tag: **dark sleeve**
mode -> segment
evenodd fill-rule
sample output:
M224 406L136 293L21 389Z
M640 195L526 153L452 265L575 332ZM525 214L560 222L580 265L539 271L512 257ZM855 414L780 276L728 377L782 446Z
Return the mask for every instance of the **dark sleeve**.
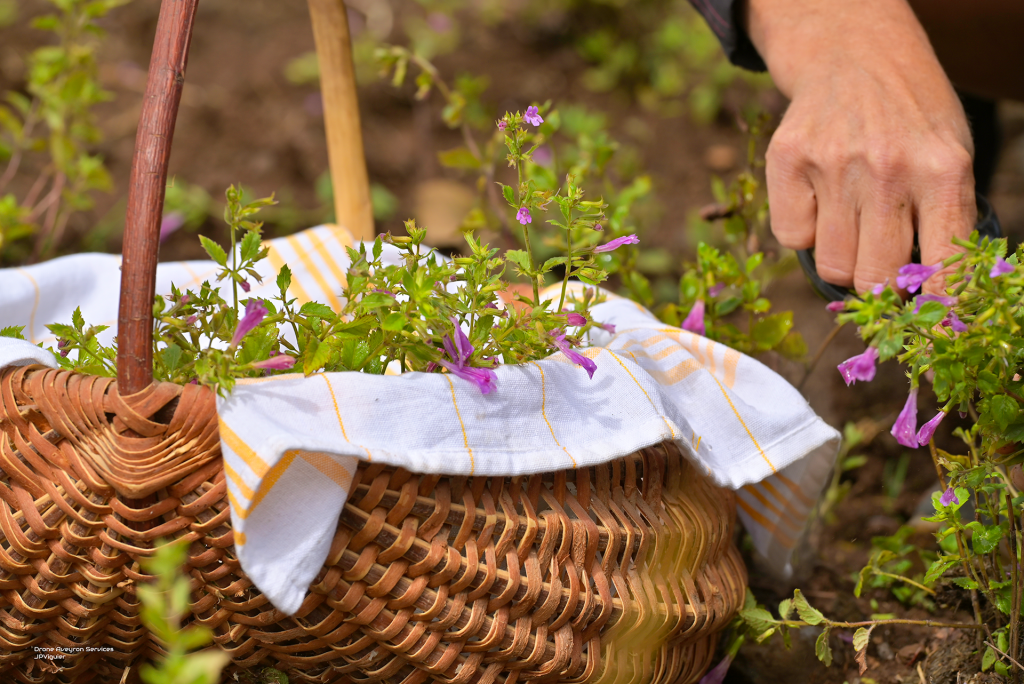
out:
M741 3L745 0L689 0L695 9L703 16L709 26L718 38L729 60L737 66L754 71L766 71L766 66L745 31L740 20Z

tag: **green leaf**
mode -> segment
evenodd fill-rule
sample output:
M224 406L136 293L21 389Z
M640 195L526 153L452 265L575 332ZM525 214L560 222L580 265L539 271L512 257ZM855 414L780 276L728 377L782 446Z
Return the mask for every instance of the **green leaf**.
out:
M9 327L0 328L0 337L2 337L25 340L23 333L25 326L7 326Z
M964 577L955 577L950 579L960 587L967 590L978 589L979 586L977 582L972 579Z
M746 623L750 625L753 631L760 633L775 627L776 622L770 613L766 609L759 607L746 608L740 612L740 616Z
M938 302L930 301L922 305L917 315L916 320L918 324L925 328L929 328L939 323L945 316L948 308Z
M367 315L349 322L337 325L332 328L332 337L339 339L364 338L377 324L377 318L371 315Z
M300 309L300 314L307 316L316 317L327 320L332 320L336 319L336 315L333 310L329 306L316 302L306 302Z
M793 602L798 614L802 620L810 625L818 625L825 619L823 614L819 611L813 608L807 601L799 589L794 590Z
M791 599L785 599L780 602L779 607L779 614L783 620L788 620L790 615L793 611L793 608Z
M567 261L567 257L557 257L551 258L545 261L541 268L541 273L546 273L556 265L565 264Z
M942 577L946 570L960 561L959 557L948 557L942 557L933 562L930 566L924 577L923 582L926 585L930 585Z
M816 641L815 650L816 655L821 662L827 667L831 666L832 660L832 653L829 642L830 628L825 628Z
M1001 430L1005 430L1016 418L1019 412L1019 405L1012 397L1000 394L991 397L989 401L989 408L993 415Z
M306 347L303 363L303 370L305 375L308 376L319 370L330 360L331 352L330 345L322 342L315 337L311 337Z
M792 312L785 312L766 316L754 323L751 327L751 337L760 350L769 350L780 344L792 328L793 323Z
M260 234L256 231L248 231L242 240L241 247L241 256L244 261L250 262L257 259L261 250L261 246L262 240Z
M81 312L80 307L75 309L72 315L72 323L74 327L77 331L82 331L85 325L83 316Z
M511 262L519 267L521 273L529 273L529 256L525 250L508 250L505 255L506 260Z
M988 671L996 661L998 656L992 648L989 645L985 650L982 658L981 667L982 671Z
M381 324L381 328L388 331L392 331L396 332L402 330L405 326L408 320L405 314L401 312L393 312L384 319Z
M291 271L287 264L282 266L277 277L276 282L279 289L282 293L286 293L291 284L292 276Z
M748 275L750 274L762 263L764 255L763 253L757 252L748 258L745 265L745 270Z
M370 292L363 296L359 303L360 307L364 309L372 309L382 307L389 307L397 303L395 299L392 295L381 292Z
M465 147L460 147L445 151L438 152L438 159L442 165L449 168L464 169L478 169L481 165L480 160L469 150Z
M866 648L869 642L871 630L862 627L857 629L853 637L852 643L855 651L860 651Z
M182 349L176 343L172 343L161 353L161 358L169 377L173 377L175 372L179 366L182 354Z
M507 185L501 184L499 182L500 188L501 186L503 196L506 200L509 205L514 206L516 205L514 191L512 187Z
M215 242L205 236L200 235L200 241L204 249L213 261L223 267L226 267L227 257L225 250Z

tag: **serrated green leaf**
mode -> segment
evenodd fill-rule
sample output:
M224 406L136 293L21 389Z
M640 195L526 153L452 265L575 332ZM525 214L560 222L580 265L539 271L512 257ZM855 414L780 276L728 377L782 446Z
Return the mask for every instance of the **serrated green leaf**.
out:
M315 337L311 337L306 346L303 363L303 371L307 377L320 369L329 361L331 354L331 349L329 344L321 342Z
M292 274L290 269L286 263L280 270L277 277L276 282L279 289L282 293L286 293L291 284Z
M740 616L746 623L750 625L753 631L760 633L775 627L775 621L771 614L765 609L759 606L744 609L740 612Z
M80 307L75 309L72 315L72 323L75 329L79 331L82 331L85 325L83 316L81 312Z
M793 322L792 312L784 312L766 316L754 323L751 327L751 337L760 350L769 350L780 344L792 328Z
M25 326L8 326L0 329L0 337L10 338L24 340L26 339L23 334Z
M179 367L182 354L182 349L175 343L171 343L161 354L161 358L169 377L173 377L174 373Z
M955 577L950 579L960 587L964 589L971 590L978 588L978 583L972 579L965 577Z
M226 266L227 260L227 255L224 249L218 244L205 236L200 235L200 241L204 249L213 261L221 266Z
M328 320L334 320L337 316L329 306L316 302L306 302L300 309L301 315L316 317Z
M818 625L825 619L823 614L809 604L798 588L794 592L793 603L801 620L811 625Z
M855 651L860 651L866 648L869 642L871 630L862 627L857 629L853 636L853 640L852 643Z
M939 579L949 568L958 563L960 559L957 557L942 557L933 562L930 566L923 579L924 585L930 585Z
M501 187L503 196L509 205L513 206L516 204L514 191L512 187L504 184L499 184Z
M784 620L788 620L793 611L792 599L785 599L780 602L779 607L779 611L780 617Z
M249 231L243 238L241 244L241 256L244 261L252 261L256 260L261 250L262 240L260 234L255 231Z
M832 660L832 653L829 641L830 628L825 628L816 641L815 650L816 655L821 662L827 667L831 666Z
M989 409L1001 430L1004 430L1016 419L1019 412L1019 405L1012 397L1000 394L991 397L989 401Z

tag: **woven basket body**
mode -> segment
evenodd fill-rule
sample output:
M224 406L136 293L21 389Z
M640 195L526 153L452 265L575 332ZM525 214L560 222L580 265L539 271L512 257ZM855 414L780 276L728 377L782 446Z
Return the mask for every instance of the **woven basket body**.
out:
M283 616L247 579L236 560L212 393L200 387L156 384L133 396L121 397L113 380L36 367L4 370L0 379L0 682L118 682L163 649L141 625L134 586L147 579L138 564L159 539L186 538L191 544L187 570L193 581L191 620L210 626L233 660L224 676L261 665L285 670L292 682L551 682L680 683L697 681L710 663L719 633L743 603L747 575L733 542L735 495L712 485L669 444L657 445L598 467L513 478L440 477L369 464L360 466L325 564L296 616ZM36 656L64 648L64 660L48 661Z

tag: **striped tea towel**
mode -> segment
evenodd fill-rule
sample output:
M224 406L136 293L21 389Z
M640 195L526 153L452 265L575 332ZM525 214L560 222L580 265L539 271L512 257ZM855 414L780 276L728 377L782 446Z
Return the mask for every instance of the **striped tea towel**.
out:
M359 458L415 471L457 475L520 475L599 464L664 440L672 440L718 483L738 491L739 514L759 551L780 571L788 572L790 555L836 455L840 435L816 416L799 393L775 373L753 359L703 337L665 325L636 303L612 295L592 309L595 320L616 326L616 333L595 332L585 354L598 364L593 379L559 353L539 362L497 368L497 390L485 396L472 384L448 374L409 373L393 377L341 372L241 380L232 395L218 400L221 439L238 556L246 573L280 610L294 614L325 559ZM74 307L80 304L87 322L109 324L117 317L118 257L82 254L23 269L0 270L0 325L29 325L30 340L46 340L44 323L69 320ZM269 295L276 269L286 262L294 272L291 294L301 302L318 300L339 308L349 234L337 228L321 227L268 243L272 252L264 286L254 286L250 296ZM183 289L195 286L215 273L213 262L184 262L159 266L158 292L169 293L171 281ZM0 364L48 361L28 343L0 339Z

